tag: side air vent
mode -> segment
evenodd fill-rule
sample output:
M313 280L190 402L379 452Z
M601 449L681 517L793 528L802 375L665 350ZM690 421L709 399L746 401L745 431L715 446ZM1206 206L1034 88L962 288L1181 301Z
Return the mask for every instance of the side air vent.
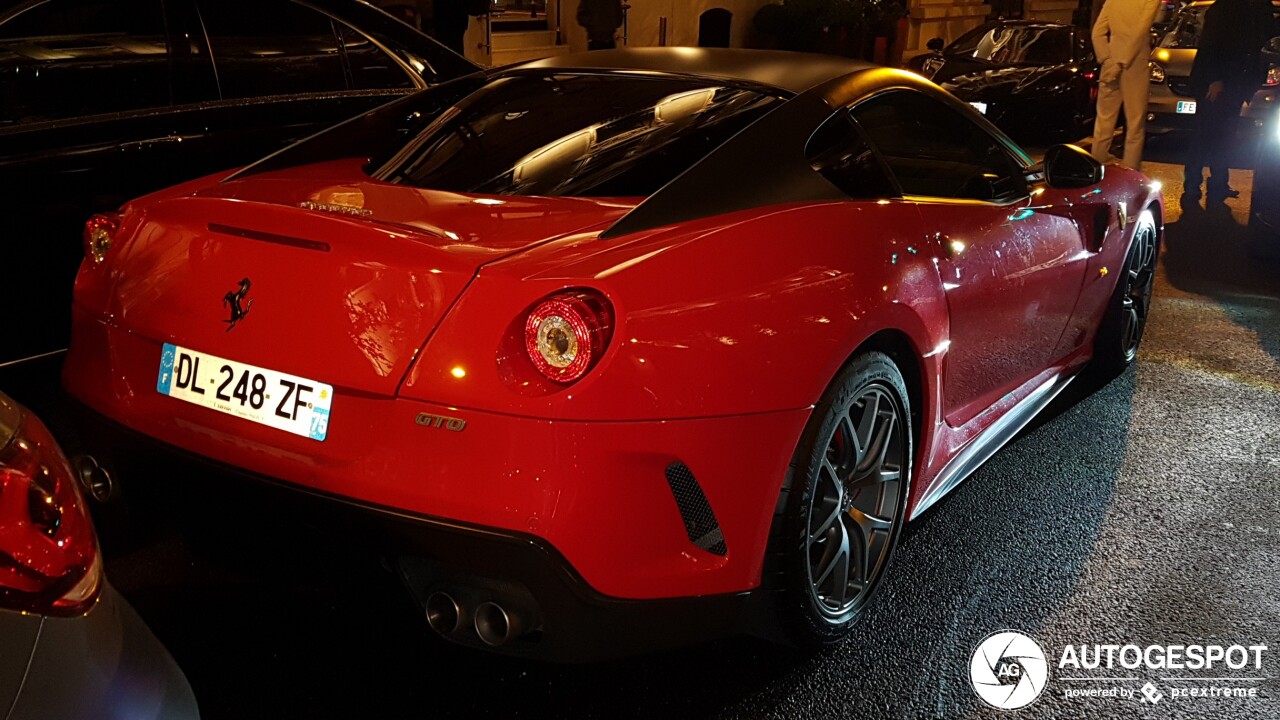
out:
M666 468L665 475L684 522L688 538L695 545L715 555L723 556L727 555L727 546L715 515L703 491L690 469L684 463L676 462Z

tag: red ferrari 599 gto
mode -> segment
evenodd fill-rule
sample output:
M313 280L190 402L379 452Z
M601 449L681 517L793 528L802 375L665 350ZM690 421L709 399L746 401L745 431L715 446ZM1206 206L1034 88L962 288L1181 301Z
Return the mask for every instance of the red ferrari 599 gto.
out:
M973 110L916 75L834 57L675 48L600 52L550 59L445 83L347 122L250 166L145 197L88 222L64 384L91 415L132 437L350 509L396 542L399 568L434 630L454 640L517 654L581 660L745 630L811 645L835 641L858 619L884 573L901 529L967 477L1089 364L1114 373L1133 361L1147 316L1164 212L1158 188L1139 173L1099 165L1076 147L1057 146L1038 164Z

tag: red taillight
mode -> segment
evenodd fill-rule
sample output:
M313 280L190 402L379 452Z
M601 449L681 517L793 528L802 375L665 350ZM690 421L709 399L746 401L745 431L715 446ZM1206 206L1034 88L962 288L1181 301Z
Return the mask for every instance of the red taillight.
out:
M1280 85L1280 67L1274 66L1270 66L1266 76L1265 85L1274 87Z
M92 264L100 264L105 258L114 237L120 226L120 217L113 213L96 214L86 222L83 233L85 254Z
M571 383L581 378L600 358L608 344L612 330L612 312L607 300L590 292L566 292L551 297L538 304L530 314L525 324L526 349L533 364L547 378L559 383Z
M101 564L93 528L67 460L43 424L0 396L0 433L12 430L10 437L0 434L0 608L43 614L67 615L81 613L96 599L101 583Z

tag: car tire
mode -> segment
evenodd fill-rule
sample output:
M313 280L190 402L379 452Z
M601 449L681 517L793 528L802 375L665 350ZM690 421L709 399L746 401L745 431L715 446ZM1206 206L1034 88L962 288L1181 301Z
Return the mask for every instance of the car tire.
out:
M1250 258L1267 262L1280 260L1280 234L1269 228L1254 215L1251 201L1249 220L1247 228L1247 254Z
M808 650L831 644L843 638L863 614L883 578L904 525L913 454L913 434L907 389L900 370L886 354L870 351L854 358L838 375L814 409L791 464L778 501L772 527L766 570L772 581L774 616L786 641Z
M1159 234L1150 211L1144 211L1138 218L1133 240L1127 253L1125 263L1095 338L1093 369L1101 378L1108 379L1116 377L1134 362L1148 323L1160 247Z
M1075 144L1079 144L1085 139L1091 136L1096 122L1096 116L1090 112L1078 112L1073 114L1067 125L1063 142Z

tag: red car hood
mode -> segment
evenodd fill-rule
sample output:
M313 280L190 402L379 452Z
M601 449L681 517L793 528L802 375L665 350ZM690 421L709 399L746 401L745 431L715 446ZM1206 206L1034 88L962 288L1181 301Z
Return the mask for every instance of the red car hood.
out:
M120 237L106 265L80 273L76 301L136 334L200 351L321 381L343 389L383 395L394 394L412 359L482 265L568 234L602 229L635 206L625 202L560 198L486 197L423 190L369 180L351 160L231 180L182 195L156 195L127 207ZM249 314L230 328L232 298L246 278L251 289L240 298Z

